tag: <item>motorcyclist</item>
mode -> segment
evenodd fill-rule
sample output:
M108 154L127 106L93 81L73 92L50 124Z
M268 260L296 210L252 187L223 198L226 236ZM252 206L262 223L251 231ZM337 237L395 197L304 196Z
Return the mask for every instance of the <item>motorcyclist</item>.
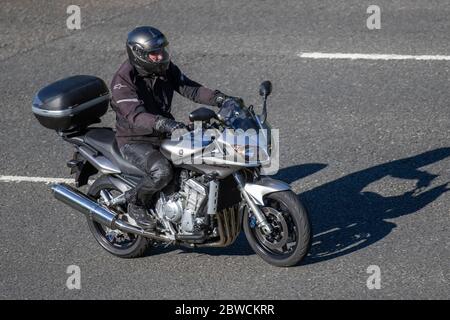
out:
M128 202L128 213L139 224L146 229L154 229L155 223L145 209L151 195L165 187L171 181L173 174L171 164L159 151L158 145L161 139L170 134L176 129L184 127L183 123L176 121L170 112L174 91L197 103L214 106L220 106L223 101L230 98L218 90L211 90L188 78L170 59L169 44L166 37L158 29L148 26L136 27L127 36L126 49L129 57L120 67L114 76L111 85L112 98L111 105L116 114L116 139L121 152L124 158L146 173L146 175L135 188L126 192L125 197Z

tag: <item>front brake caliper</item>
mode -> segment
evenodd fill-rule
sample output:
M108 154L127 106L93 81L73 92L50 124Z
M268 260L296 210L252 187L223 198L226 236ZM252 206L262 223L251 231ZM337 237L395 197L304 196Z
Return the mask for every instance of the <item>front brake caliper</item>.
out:
M249 218L249 222L250 228L254 229L256 227L257 223L256 217L253 215L252 214Z

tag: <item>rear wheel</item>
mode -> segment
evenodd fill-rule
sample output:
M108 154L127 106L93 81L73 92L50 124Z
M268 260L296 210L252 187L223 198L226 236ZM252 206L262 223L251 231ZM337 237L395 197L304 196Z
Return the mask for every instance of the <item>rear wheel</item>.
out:
M123 258L134 258L143 256L148 247L151 245L152 241L145 237L123 232L119 230L113 230L88 218L88 225L91 232L98 243L107 251L116 256ZM114 198L122 193L114 185L106 181L103 183L92 185L88 193L91 197L98 202L101 203L101 199L100 192L103 190L108 191ZM121 219L128 222L130 218L126 214L127 208L125 206L121 208Z
M248 241L253 250L263 259L270 264L281 267L287 267L296 265L305 257L309 250L311 241L311 230L307 212L296 196L292 191L273 192L264 198L264 206L259 206L269 223L273 227L273 232L269 234L265 234L261 228L257 227L256 218L249 210L246 210L243 217L243 228Z

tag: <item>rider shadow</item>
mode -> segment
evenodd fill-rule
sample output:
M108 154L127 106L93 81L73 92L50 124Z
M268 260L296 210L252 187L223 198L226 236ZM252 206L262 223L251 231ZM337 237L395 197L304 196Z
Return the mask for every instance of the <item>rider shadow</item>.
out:
M407 158L393 161L355 172L297 195L307 208L312 226L313 236L311 250L301 265L312 264L336 258L362 249L380 240L389 234L396 224L387 220L414 213L423 208L449 190L446 183L428 189L434 179L439 177L419 168L438 162L450 156L450 148L440 148ZM253 255L254 253L242 232L233 245L223 248L199 248L193 249L182 247L155 248L149 255L166 253L181 248L183 253L193 252L216 256L223 255ZM414 187L400 195L390 196L383 196L377 193L363 190L369 185L387 177L391 177L417 181ZM288 167L280 170L275 178L291 183L314 173L324 168L326 164L304 164Z
M249 245L243 231L241 232L236 240L231 246L220 248L209 248L205 247L195 248L194 249L186 247L176 247L170 246L166 248L159 246L151 250L147 255L153 255L162 254L179 249L184 250L179 253L188 253L192 252L214 256L222 256L226 255L231 256L235 255L242 256L252 255L255 254ZM309 164L304 164L291 167L289 171L281 170L275 178L280 179L288 183L290 183L315 173L326 167L326 164L314 163Z
M364 248L380 240L389 234L396 224L387 220L414 213L423 208L449 190L446 183L430 188L431 182L438 176L419 169L420 168L442 160L450 156L450 148L440 148L414 156L379 165L353 173L300 194L299 198L308 208L312 226L313 234L312 246L310 252L302 264L311 264L336 258ZM363 190L367 186L386 177L391 177L417 181L414 187L400 195L390 196L383 196L374 192ZM285 169L289 173L290 167Z

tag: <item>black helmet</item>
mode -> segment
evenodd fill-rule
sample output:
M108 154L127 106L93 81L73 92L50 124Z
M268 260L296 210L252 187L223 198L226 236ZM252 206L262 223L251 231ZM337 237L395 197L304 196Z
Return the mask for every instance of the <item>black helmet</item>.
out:
M164 75L170 63L170 56L168 48L168 42L165 36L158 29L148 26L143 26L141 27L137 27L128 34L126 45L130 63L135 67L140 74L144 76L159 75Z

